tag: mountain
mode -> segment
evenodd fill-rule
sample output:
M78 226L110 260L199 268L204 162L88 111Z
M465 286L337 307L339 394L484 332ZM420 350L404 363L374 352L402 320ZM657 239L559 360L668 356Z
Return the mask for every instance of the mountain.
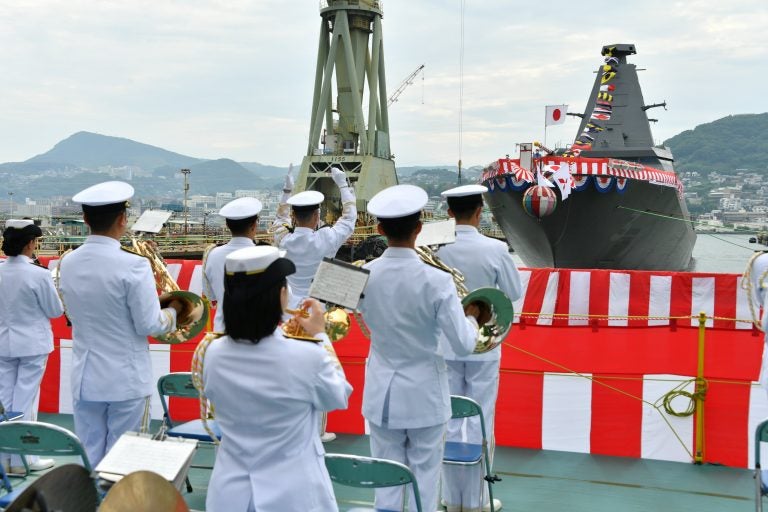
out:
M752 114L731 115L715 121L697 126L692 130L687 130L665 141L664 145L669 146L675 158L675 168L677 172L692 171L732 171L736 169L747 169L753 171L768 171L768 162L765 157L768 153L768 113Z
M50 150L27 160L24 164L66 164L83 168L97 168L101 166L119 167L124 166L135 166L150 170L163 166L188 167L203 160L165 150L161 148L124 138L108 136L82 131L72 135L58 143Z
M221 191L233 191L239 189L262 189L270 187L270 183L266 180L259 177L238 163L230 159L223 158L215 160L202 161L189 166L190 173L188 178L190 194L214 194ZM165 166L155 169L154 176L169 179L183 180L183 176L179 171L179 167Z

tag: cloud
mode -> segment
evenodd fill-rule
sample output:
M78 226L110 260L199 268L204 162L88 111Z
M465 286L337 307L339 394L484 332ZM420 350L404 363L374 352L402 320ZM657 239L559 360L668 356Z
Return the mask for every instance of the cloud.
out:
M281 165L299 161L306 151L320 19L316 2L290 6L276 0L215 2L207 0L152 2L145 0L127 2L84 0L36 0L0 5L0 66L5 76L0 88L0 161L23 160L44 151L75 131L86 130L123 136L176 151L209 158L223 157ZM385 1L383 22L388 93L419 65L425 63L424 76L408 88L390 110L391 144L399 165L454 162L460 153L467 165L482 164L514 150L514 143L543 138L543 109L546 104L569 103L571 111L581 111L589 94L603 43L635 42L639 54L630 60L646 70L639 75L647 102L667 100L671 110L659 113L654 135L659 140L728 114L767 111L764 89L768 73L760 63L768 61L767 13L762 0L664 2L660 0L628 1L600 11L576 8L562 0L547 3L547 10L514 8L508 1L467 2L464 17L464 96L459 100L461 36L460 2L425 0L418 2ZM579 121L571 118L565 125L548 129L548 141L566 143L573 139ZM459 113L463 130L463 146L458 148Z

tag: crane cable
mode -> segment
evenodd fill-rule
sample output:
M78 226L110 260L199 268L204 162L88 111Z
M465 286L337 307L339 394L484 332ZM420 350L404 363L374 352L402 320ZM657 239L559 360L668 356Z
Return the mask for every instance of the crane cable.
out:
M461 185L462 178L461 174L463 142L463 105L464 83L464 25L466 5L466 0L461 0L460 38L459 71L459 129L458 144L459 148L458 173L458 184Z

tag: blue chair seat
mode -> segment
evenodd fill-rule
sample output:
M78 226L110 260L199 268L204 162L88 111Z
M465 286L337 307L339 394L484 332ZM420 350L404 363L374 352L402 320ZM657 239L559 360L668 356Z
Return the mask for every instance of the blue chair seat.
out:
M211 442L210 436L203 426L202 420L198 419L183 423L172 428L167 431L167 435L170 437L181 437ZM208 424L219 440L221 439L221 432L215 420L209 420Z
M24 413L20 412L10 411L4 411L6 412L1 415L0 416L0 421L14 421L22 418Z
M22 486L15 489L9 493L2 496L0 496L0 508L5 509L25 490L26 486Z
M481 459L483 454L481 444L477 444L447 441L445 445L445 450L443 460L445 461L459 463L475 463Z

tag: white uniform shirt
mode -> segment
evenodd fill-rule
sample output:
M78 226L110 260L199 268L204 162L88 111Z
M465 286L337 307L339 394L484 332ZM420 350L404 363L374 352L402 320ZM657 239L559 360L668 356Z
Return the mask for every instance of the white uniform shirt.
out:
M755 259L750 270L751 279L752 305L755 314L759 314L761 307L763 308L762 317L760 317L760 323L764 332L768 327L768 304L766 304L766 288L761 287L760 278L768 269L768 253L764 253ZM759 382L764 389L768 390L768 333L765 334L764 340L765 344L759 379ZM765 278L764 285L768 288L768 277Z
M49 354L53 349L53 337L50 320L63 314L62 305L54 286L51 274L48 270L31 262L27 256L20 255L13 257L9 257L6 262L0 265L0 357L14 358Z
M321 344L285 338L278 328L274 333L255 344L248 342L237 342L226 336L213 341L205 354L203 376L205 393L215 408L216 420L222 431L222 437L208 489L207 510L211 512L246 511L251 500L257 511L312 511L323 512L337 510L332 486L324 462L324 450L317 431L319 412L345 408L352 389L336 359Z
M214 319L214 331L219 332L225 332L223 313L225 261L227 255L235 251L240 249L254 246L254 241L246 237L233 237L227 244L211 249L206 259L203 282L204 288L204 294L212 301L217 301L217 307Z
M175 311L170 308L161 310L150 264L146 258L121 249L118 241L108 237L91 235L82 246L64 257L60 263L60 288L62 299L73 328L73 346L71 380L72 395L76 400L99 401L123 401L148 396L155 390L147 336L161 334L175 329Z
M283 206L278 211L278 215L273 226L275 230L275 244L281 249L286 251L286 258L290 259L296 267L296 272L286 277L292 294L289 303L289 308L295 308L302 299L308 297L310 286L318 267L324 257L333 258L344 243L354 231L357 214L354 203L345 203L341 217L330 227L325 227L315 230L303 227L296 227L292 233L281 227L288 219L285 214L290 211Z
M365 265L370 271L369 279L359 308L371 333L371 345L366 371L362 411L364 416L374 424L392 429L421 428L445 423L451 415L447 370L439 342L441 331L446 333L448 342L456 353L469 355L475 347L477 332L476 321L465 316L450 274L423 263L414 250L403 248L388 248L381 257Z
M438 257L447 265L460 271L465 276L465 285L470 292L478 288L485 287L498 288L507 295L512 302L518 299L523 292L519 273L509 253L507 245L500 241L482 235L475 227L467 225L456 225L456 242L441 247L437 253ZM500 347L483 354L474 354L467 356L456 356L448 344L443 343L446 360L479 361L494 361L500 359L501 355Z

